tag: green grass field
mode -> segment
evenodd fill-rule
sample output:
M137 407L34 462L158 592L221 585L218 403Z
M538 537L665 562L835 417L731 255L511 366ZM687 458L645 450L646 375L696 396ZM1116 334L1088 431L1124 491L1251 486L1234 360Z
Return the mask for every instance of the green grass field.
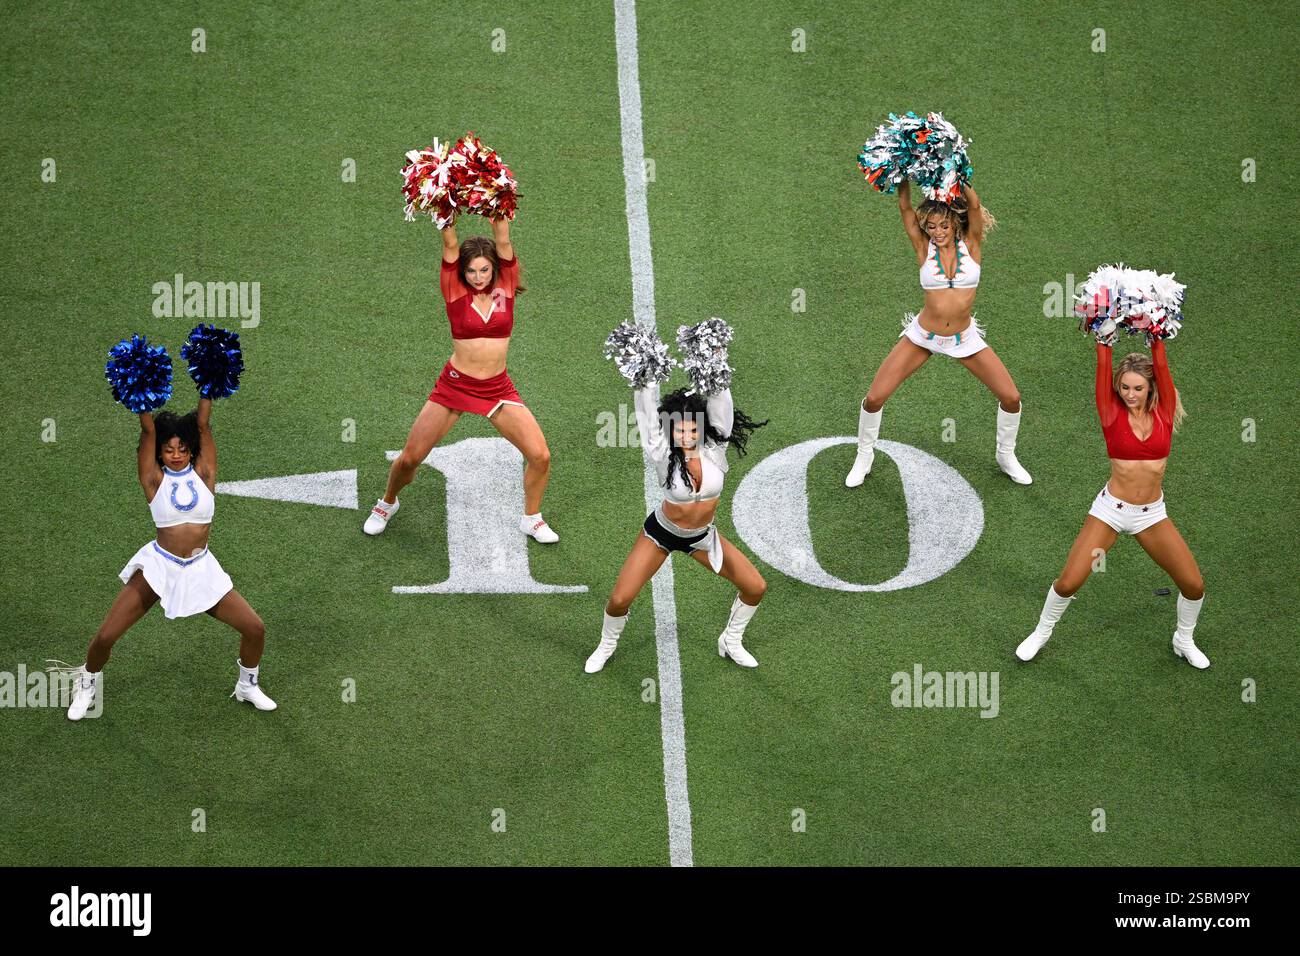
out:
M598 418L632 397L600 349L610 328L633 315L613 3L225 3L216 6L48 3L8 11L3 36L3 327L0 671L37 670L48 657L77 663L119 587L118 570L154 532L135 475L136 419L112 401L102 374L108 346L135 331L178 351L195 319L153 317L151 285L173 278L261 283L261 324L241 331L247 369L240 392L213 413L223 481L357 469L359 511L221 495L210 547L268 626L262 681L281 708L268 716L231 701L237 637L207 616L167 622L155 609L118 644L106 673L104 716L71 725L59 709L0 709L0 864L668 864L669 848L659 704L641 699L657 668L651 591L643 591L611 665L592 678L580 666L598 639L602 605L645 514L641 452L597 444ZM717 315L734 324L737 403L769 424L730 470L717 526L741 547L729 504L744 475L774 451L813 438L855 434L857 401L921 293L892 199L870 193L853 159L888 111L941 109L970 140L977 189L1001 222L986 244L977 312L1025 398L1019 453L1036 482L1016 487L993 466L994 399L956 363L932 360L887 405L882 437L922 449L954 467L983 499L985 528L972 554L935 582L889 593L848 593L805 585L760 562L770 589L745 638L762 666L746 673L714 653L735 590L678 555L674 585L695 864L1279 865L1299 863L1297 629L1295 213L1297 29L1287 4L986 3L933 11L843 3L695 4L655 0L636 10L659 334ZM563 540L527 548L536 581L588 587L577 595L396 595L391 587L444 581L449 567L443 476L425 467L384 536L365 538L360 525L450 349L431 223L403 221L399 189L404 150L474 129L512 166L524 195L513 231L529 290L519 298L509 372L545 430L555 460L544 512ZM1069 319L1044 316L1045 287L1114 260L1174 272L1187 284L1186 323L1169 356L1190 416L1175 441L1164 493L1208 583L1196 639L1214 663L1202 673L1173 658L1174 598L1153 593L1170 582L1131 539L1121 539L1032 665L1014 658L1108 468L1091 396L1093 350ZM884 581L906 563L908 526L897 468L884 455L863 489L842 487L854 450L843 444L818 455L808 473L814 544L825 570L851 582ZM923 668L1000 673L1000 713L891 707L891 674ZM497 435L489 423L466 414L446 442ZM174 410L194 407L179 367ZM193 28L206 30L206 53L191 52Z

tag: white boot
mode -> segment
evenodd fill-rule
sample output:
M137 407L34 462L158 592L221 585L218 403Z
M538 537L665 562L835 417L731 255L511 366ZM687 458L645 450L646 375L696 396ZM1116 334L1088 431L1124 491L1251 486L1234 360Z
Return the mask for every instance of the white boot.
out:
M278 705L262 691L258 683L258 667L248 668L238 662L240 676L234 691L231 696L242 702L248 702L252 704L260 711L274 711Z
M1209 668L1210 663L1206 655L1197 648L1193 641L1193 632L1204 598L1193 601L1187 599L1180 593L1177 600L1177 610L1178 624L1173 639L1173 647L1176 655L1184 658L1195 667L1201 669Z
M99 674L86 671L84 665L76 673L73 698L67 713L68 720L80 721L92 706L98 691L98 682Z
M743 646L742 641L744 630L757 609L757 605L748 605L742 602L738 594L733 603L728 623L718 640L718 654L723 657L729 657L741 667L753 668L758 666L758 662Z
M871 413L859 405L860 413L858 431L857 455L845 482L846 487L859 487L871 469L874 457L874 448L880 429L883 409Z
M605 613L600 643L587 660L584 666L585 673L595 673L601 670L616 650L619 638L628 618L628 613L618 617Z
M532 515L521 516L520 525L521 532L532 537L542 543L553 543L559 540L558 534L551 529L539 513Z
M1050 588L1037 627L1016 649L1015 654L1021 661L1029 661L1036 655L1050 638L1056 624L1060 619L1073 597L1063 597L1056 592L1053 584Z
M400 506L400 502L388 503L381 497L367 518L362 530L369 535L377 535L383 532L392 516L396 514Z
M1012 413L1004 411L999 404L997 408L997 426L996 459L999 468L1018 484L1027 485L1032 483L1032 478L1018 461L1014 453L1021 416L1021 412Z

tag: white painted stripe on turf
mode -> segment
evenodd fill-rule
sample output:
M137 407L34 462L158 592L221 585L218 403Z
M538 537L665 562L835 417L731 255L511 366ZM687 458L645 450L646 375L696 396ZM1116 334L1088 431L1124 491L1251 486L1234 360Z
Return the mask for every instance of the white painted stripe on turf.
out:
M655 329L654 281L646 191L641 101L639 81L635 0L614 0L622 145L633 296L634 321ZM691 821L687 777L684 725L672 563L669 559L651 581L655 617L664 768L664 781L668 820L670 865L677 866L693 865ZM663 497L653 465L646 454L644 480L647 510L654 508Z

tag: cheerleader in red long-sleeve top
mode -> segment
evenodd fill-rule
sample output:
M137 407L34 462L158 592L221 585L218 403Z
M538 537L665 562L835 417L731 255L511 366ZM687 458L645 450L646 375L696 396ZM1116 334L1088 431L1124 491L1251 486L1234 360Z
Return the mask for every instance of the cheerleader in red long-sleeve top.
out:
M1192 553L1165 511L1162 482L1171 448L1172 435L1185 415L1170 372L1162 339L1152 341L1150 358L1140 353L1128 354L1112 372L1112 350L1108 344L1097 343L1096 402L1111 465L1111 477L1095 500L1067 558L1063 571L1049 590L1037 628L1015 650L1023 661L1031 660L1047 642L1070 600L1088 578L1097 556L1109 550L1121 532L1131 534L1178 587L1177 627L1172 640L1175 653L1199 668L1209 667L1209 660L1193 643L1193 632L1204 598L1204 582Z
M523 289L519 281L519 265L509 235L508 220L491 219L493 238L474 236L459 244L453 219L442 231L443 245L440 286L451 328L453 351L411 429L404 448L392 464L385 494L368 515L363 531L372 535L380 534L399 507L398 494L413 479L420 464L465 411L485 416L524 456L524 513L520 520L520 531L546 544L558 541L558 537L541 516L541 500L550 476L550 451L540 426L516 390L505 368L512 325L515 296Z

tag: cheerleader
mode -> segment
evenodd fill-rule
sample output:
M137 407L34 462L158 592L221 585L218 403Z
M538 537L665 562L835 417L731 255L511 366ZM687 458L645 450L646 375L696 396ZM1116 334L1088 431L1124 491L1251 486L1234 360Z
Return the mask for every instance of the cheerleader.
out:
M181 416L168 412L139 414L138 475L157 530L156 538L140 548L121 571L122 588L89 645L84 665L78 670L73 699L66 716L77 722L91 707L99 690L99 677L116 642L158 602L168 620L204 612L235 629L240 634L239 677L232 696L265 712L276 709L277 704L264 693L257 680L264 645L264 625L207 547L214 513L217 455L210 424L212 398L200 398L197 411Z
M398 494L412 479L432 448L446 436L464 411L485 416L526 460L524 475L525 513L520 520L520 532L544 543L557 542L558 536L541 516L541 502L550 474L550 452L541 428L514 387L505 367L513 324L515 295L525 289L519 279L519 264L511 243L507 219L491 219L493 238L474 236L459 244L453 219L442 229L443 249L440 285L451 327L453 351L410 431L403 450L392 464L384 497L380 498L363 524L365 534L380 535L400 506Z
M1138 352L1127 355L1112 374L1112 346L1098 337L1095 388L1096 403L1111 464L1110 479L1097 496L1068 555L1062 573L1050 588L1036 629L1015 649L1018 659L1029 662L1049 640L1068 603L1088 578L1097 554L1109 551L1120 533L1130 534L1178 586L1177 625L1172 641L1175 654L1200 669L1209 667L1209 659L1193 643L1193 633L1204 598L1204 582L1192 553L1167 514L1161 486L1174 434L1185 416L1182 403L1171 376L1162 338L1152 340L1150 359Z
M1032 477L1018 462L1014 453L1021 415L1020 393L1002 362L986 342L970 311L980 281L983 238L995 222L969 184L962 186L964 204L952 205L927 199L914 211L910 202L910 184L905 180L899 185L899 208L905 231L916 253L925 303L919 314L909 315L900 339L878 369L860 408L857 455L844 484L849 487L860 486L873 465L874 449L880 430L883 405L898 386L924 364L933 353L954 357L991 390L998 399L996 463L1015 483L1029 485Z
M634 599L673 551L684 552L738 588L727 623L717 642L718 653L745 668L758 667L758 662L742 643L743 634L766 590L766 582L750 560L718 531L714 523L727 467L726 450L731 445L743 456L750 432L768 422L754 422L734 407L729 388L722 388L705 398L695 391L677 390L660 401L658 383L652 381L635 391L635 413L642 442L656 467L657 476L664 489L664 500L644 519L643 530L621 568L605 610L600 643L584 664L586 673L599 672L614 653Z

